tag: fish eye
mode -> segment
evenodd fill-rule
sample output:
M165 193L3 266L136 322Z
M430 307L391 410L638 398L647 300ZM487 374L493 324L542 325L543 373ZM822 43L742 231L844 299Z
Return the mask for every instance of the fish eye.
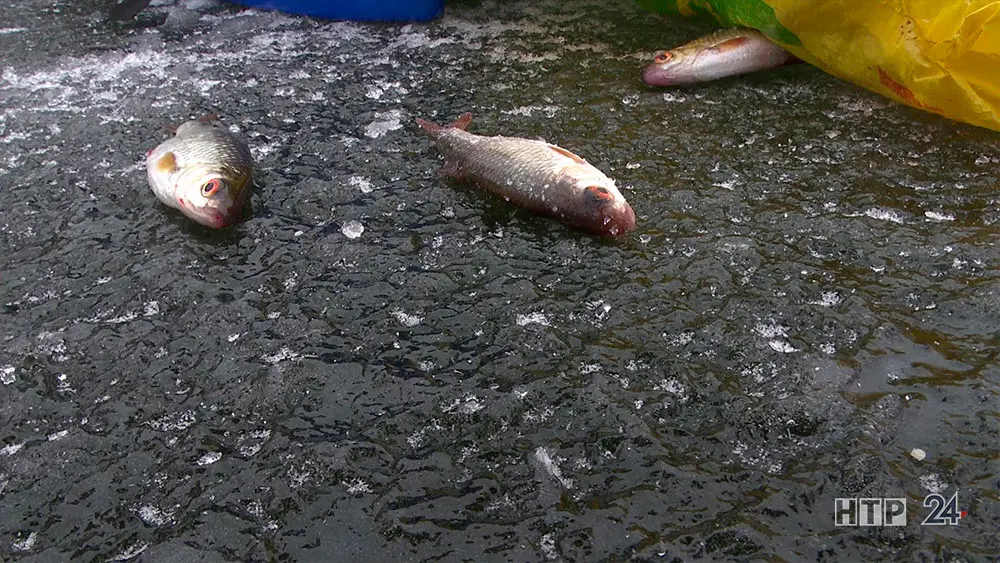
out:
M600 186L588 186L586 191L593 201L601 203L604 202L609 202L614 199L614 195L607 188Z
M213 178L207 182L202 186L201 191L202 196L206 197L210 197L216 194L223 186L223 182L217 178Z
M660 63L665 63L671 60L673 57L672 53L668 51L664 51L656 55L653 62Z

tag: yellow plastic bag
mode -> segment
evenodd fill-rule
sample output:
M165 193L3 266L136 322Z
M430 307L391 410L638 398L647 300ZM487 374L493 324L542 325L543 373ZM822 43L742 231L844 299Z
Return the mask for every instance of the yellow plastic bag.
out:
M691 16L707 16L724 26L754 27L803 60L829 73L905 104L960 121L1000 131L1000 0L676 0L636 0L640 6L653 11Z

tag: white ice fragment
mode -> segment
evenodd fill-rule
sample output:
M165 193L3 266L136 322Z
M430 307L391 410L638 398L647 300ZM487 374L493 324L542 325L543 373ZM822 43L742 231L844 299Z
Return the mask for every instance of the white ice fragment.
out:
M148 317L156 315L160 312L158 301L154 300L144 303L144 316Z
M941 480L941 476L935 473L933 474L928 474L920 476L919 479L921 486L926 490L932 493L941 493L949 487L949 485Z
M411 328L417 326L423 319L423 317L409 314L401 310L398 309L391 312L398 322L403 325Z
M152 505L144 505L137 510L138 517L146 524L152 526L161 526L168 523L173 515L173 513L159 509L159 508Z
M550 106L522 106L509 110L505 110L501 111L502 114L511 115L517 115L529 117L535 112L538 111L542 112L549 118L553 117L560 109L558 106L548 105Z
M870 208L864 212L864 215L874 219L893 222L894 223L900 224L904 223L904 219L897 211L889 209Z
M955 220L955 216L951 214L942 213L933 211L926 211L924 214L926 218L930 221L939 222L947 222Z
M51 442L52 441L57 441L65 437L69 434L69 430L60 430L62 431L55 432L47 436L47 440Z
M549 533L542 536L539 543L540 550L547 560L559 560L559 554L557 549L555 540L552 533Z
M147 542L138 542L133 544L117 555L109 559L110 562L127 561L137 556L146 550L149 545Z
M345 222L342 226L341 231L348 239L356 239L360 237L364 231L364 226L360 222L353 220Z
M838 304L842 301L842 297L835 291L822 292L820 299L815 301L809 303L825 307L832 307Z
M188 410L178 413L171 413L163 416L158 419L149 421L147 424L156 431L177 431L186 429L196 422L196 417L193 410Z
M345 486L348 493L355 496L360 496L364 494L369 494L373 492L371 485L359 478L354 478L354 479L342 481L342 484Z
M357 175L353 175L348 180L348 184L359 189L363 193L367 194L372 192L374 188L369 178Z
M222 454L219 452L208 452L199 458L196 463L200 466L209 465L214 463L218 461L222 458Z
M0 369L0 380L4 385L8 385L16 381L16 368L12 366L6 366Z
M475 395L469 395L465 397L456 399L449 405L442 408L442 412L448 413L455 412L459 414L472 414L484 408L484 406Z
M918 461L923 461L926 457L926 452L919 448L915 448L910 451L911 457Z
M266 362L272 364L276 364L282 361L299 359L300 355L287 347L283 347L274 354L264 354L260 357Z
M377 138L382 136L391 131L397 130L403 127L401 120L403 115L401 110L396 109L388 112L377 112L376 115L377 120L369 124L365 128L365 136L372 138Z
M569 489L573 488L573 483L571 479L565 478L562 474L561 470L552 458L550 453L544 447L539 447L534 451L534 456L547 472L559 482L564 488Z
M772 340L767 343L771 349L777 352L784 353L791 353L799 350L795 348L789 343L784 341L776 340Z
M5 455L10 456L16 453L21 449L22 449L25 443L18 444L10 444L0 449L0 455Z
M529 324L538 324L544 326L550 326L550 321L544 313L539 311L527 314L518 314L515 321L518 326L525 326Z
M31 551L38 538L38 532L32 531L25 539L12 541L11 547L12 551L19 552L27 552Z
M231 334L227 337L227 341L231 343L236 341L237 340L241 337L241 333L233 333L235 334Z
M787 337L787 327L776 324L764 325L766 324L759 324L755 327L755 331L761 336L765 338Z

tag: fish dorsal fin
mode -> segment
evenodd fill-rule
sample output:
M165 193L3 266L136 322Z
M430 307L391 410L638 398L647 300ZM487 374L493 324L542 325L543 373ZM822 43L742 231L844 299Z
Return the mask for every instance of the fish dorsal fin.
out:
M570 159L579 164L586 164L586 161L581 157L567 150L557 146L549 144L549 148L557 153Z
M176 157L173 152L167 152L156 161L154 165L157 171L164 174L170 174L174 172L178 169Z
M725 52L734 49L738 48L751 40L747 37L737 37L726 40L711 47L712 51L719 53Z
M207 114L195 119L194 121L205 124L210 124L219 120L218 114ZM176 134L178 130L184 123L179 124L168 124L163 126L163 129L172 133Z

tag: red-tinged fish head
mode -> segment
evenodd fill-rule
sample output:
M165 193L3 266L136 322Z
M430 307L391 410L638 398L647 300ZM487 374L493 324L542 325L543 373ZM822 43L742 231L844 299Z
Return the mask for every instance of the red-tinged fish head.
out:
M176 193L178 206L185 215L202 225L212 228L221 228L229 226L237 222L241 214L243 204L248 190L249 178L239 177L217 172L208 172L191 181L179 184Z
M624 235L633 230L636 225L635 213L615 186L589 185L582 190L582 203L578 207L577 222L581 228L602 236L619 236Z
M682 48L659 52L654 58L652 63L645 68L642 77L643 82L651 86L666 86L688 84L699 80L694 74L694 69L697 58L694 53Z

